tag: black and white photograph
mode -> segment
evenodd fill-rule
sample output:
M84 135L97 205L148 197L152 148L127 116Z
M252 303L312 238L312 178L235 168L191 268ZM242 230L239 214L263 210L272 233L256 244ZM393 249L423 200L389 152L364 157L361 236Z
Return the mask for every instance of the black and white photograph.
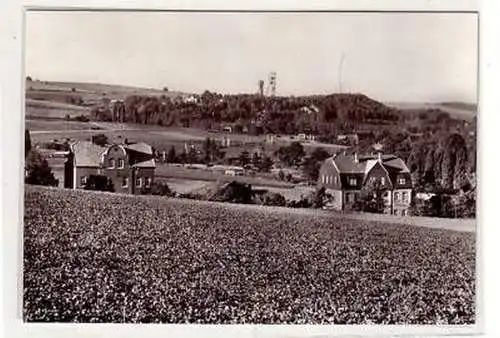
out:
M290 324L379 325L476 325L478 318L476 190L479 47L479 14L475 12L279 11L101 11L27 10L24 23L24 143L21 305L24 323Z

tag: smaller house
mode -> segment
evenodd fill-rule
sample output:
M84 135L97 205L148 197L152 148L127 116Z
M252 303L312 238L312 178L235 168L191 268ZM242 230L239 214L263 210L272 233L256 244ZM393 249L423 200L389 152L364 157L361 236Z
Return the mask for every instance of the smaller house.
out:
M81 189L85 187L90 176L103 176L107 178L112 185L115 192L136 194L140 193L145 189L149 189L153 183L155 174L155 160L151 146L143 142L128 144L113 144L103 147L88 141L83 141L70 144L70 150L65 163L64 178L64 187L72 189Z
M231 146L231 139L228 137L226 136L225 135L221 141L221 146L226 148Z

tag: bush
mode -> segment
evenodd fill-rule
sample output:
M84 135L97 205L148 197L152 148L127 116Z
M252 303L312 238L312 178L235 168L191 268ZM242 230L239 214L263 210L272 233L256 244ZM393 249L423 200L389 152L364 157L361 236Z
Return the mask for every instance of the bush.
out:
M83 122L89 122L90 120L88 116L84 115L81 115L74 117L73 120Z
M212 201L236 203L251 204L253 203L253 195L251 185L242 183L236 181L232 181L232 182L224 185L216 190L216 192L208 199Z
M286 200L284 196L278 193L267 192L262 196L261 201L262 199L262 204L266 206L286 206Z
M149 193L153 195L166 196L171 196L174 194L166 183L154 182L156 183L153 183L150 189Z
M106 135L104 134L98 134L93 136L92 137L92 142L97 145L104 146L108 144L108 139Z

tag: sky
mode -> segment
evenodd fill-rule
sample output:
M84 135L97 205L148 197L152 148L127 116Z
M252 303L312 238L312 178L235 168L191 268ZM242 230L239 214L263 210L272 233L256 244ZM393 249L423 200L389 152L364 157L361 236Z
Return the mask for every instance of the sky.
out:
M28 12L26 18L25 72L33 78L49 81L94 82L156 88L167 87L171 90L200 93L207 90L225 93L257 93L259 79L266 80L271 71L277 72L277 95L297 95L324 94L339 92L362 93L383 102L432 102L455 101L475 103L477 98L478 24L476 15L467 13L286 13L129 12Z

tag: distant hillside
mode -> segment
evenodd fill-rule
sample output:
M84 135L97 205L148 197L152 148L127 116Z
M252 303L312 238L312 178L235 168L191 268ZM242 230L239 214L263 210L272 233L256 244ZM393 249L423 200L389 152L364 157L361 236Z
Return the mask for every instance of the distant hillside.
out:
M165 91L161 89L135 87L129 86L94 83L70 82L38 81L32 81L26 80L26 97L37 100L57 101L59 102L68 103L65 99L72 96L81 96L84 102L97 100L104 96L114 99L123 99L128 96L133 95L144 95L159 96L164 95L168 97L177 96L184 96L188 94L172 91Z
M386 102L385 105L392 107L402 110L404 112L405 110L410 111L425 109L438 109L448 113L453 117L469 121L477 114L477 104L458 102L429 103L422 103L400 102Z
M36 118L63 118L68 115L72 117L80 115L89 115L91 107L102 102L102 98L106 97L110 99L124 99L129 96L133 95L148 96L161 96L170 97L185 96L189 94L178 92L166 91L159 89L134 87L128 86L93 83L37 81L26 80L26 116Z

